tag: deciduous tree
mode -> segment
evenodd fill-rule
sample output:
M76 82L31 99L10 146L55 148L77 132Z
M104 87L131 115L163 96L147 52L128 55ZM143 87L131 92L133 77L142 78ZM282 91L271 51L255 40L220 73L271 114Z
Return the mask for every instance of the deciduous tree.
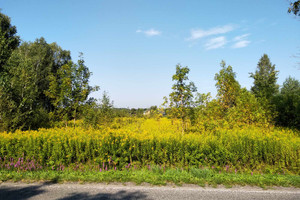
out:
M172 85L172 91L169 96L169 100L170 102L169 106L173 117L181 119L183 124L183 133L184 131L184 125L186 121L186 120L189 116L188 113L190 109L193 104L193 100L194 94L197 90L193 82L189 82L188 74L190 70L187 66L183 68L179 63L176 67L176 73L172 76L172 80L176 82Z
M215 76L215 80L217 81L216 85L217 89L217 96L225 113L229 108L230 108L236 105L236 99L239 93L240 88L240 84L238 82L235 78L235 73L234 73L232 68L230 65L226 67L226 65L225 61L222 61L220 65L221 65L221 70Z
M0 74L3 70L3 67L11 55L11 54L18 46L20 42L20 40L19 36L16 35L17 31L16 27L12 25L11 26L10 18L0 12Z

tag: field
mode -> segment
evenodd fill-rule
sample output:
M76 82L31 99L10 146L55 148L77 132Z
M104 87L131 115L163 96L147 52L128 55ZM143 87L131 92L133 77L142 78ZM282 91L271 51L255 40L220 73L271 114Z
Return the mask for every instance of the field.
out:
M261 127L247 126L230 129L218 129L202 132L198 132L190 127L192 131L182 133L180 121L165 118L155 119L133 118L117 118L111 125L95 129L82 127L79 121L76 126L48 129L41 129L37 131L17 131L13 133L0 133L0 167L3 173L11 172L50 171L65 171L82 172L90 171L94 173L113 171L120 173L124 171L135 171L145 170L152 171L156 168L163 172L167 170L182 170L190 173L194 170L209 170L213 173L268 175L273 174L295 176L298 183L293 185L299 185L300 147L300 139L298 133L287 129L280 129L272 127Z

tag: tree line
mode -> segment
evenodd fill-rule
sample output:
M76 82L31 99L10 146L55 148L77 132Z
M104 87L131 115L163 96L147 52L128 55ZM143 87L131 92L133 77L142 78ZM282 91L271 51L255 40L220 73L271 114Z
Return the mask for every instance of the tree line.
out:
M37 39L33 42L21 42L15 26L11 25L9 17L1 13L0 15L0 130L11 131L18 129L26 130L57 126L62 123L67 126L70 119L76 124L76 119L83 119L84 123L90 126L96 127L100 124L108 124L116 117L132 116L145 117L145 109L118 109L113 107L113 103L105 91L100 101L89 97L92 92L99 90L99 86L89 86L89 80L91 73L85 63L82 52L79 56L77 61L72 60L70 51L65 50L55 43L47 43L44 38ZM191 124L200 129L208 129L226 124L275 124L281 126L300 128L300 82L294 78L288 77L280 88L277 82L278 72L270 61L268 55L264 54L259 61L255 72L249 75L255 81L250 91L241 87L236 79L236 75L231 66L222 61L220 70L215 76L217 92L217 96L214 100L210 94L197 93L197 89L194 83L189 80L188 75L190 71L189 67L176 66L176 73L171 77L175 82L172 87L172 91L168 98L166 96L162 109L154 106L149 109L150 117L156 117L164 115L168 117L181 119L183 132L187 129L186 124Z
M294 78L290 77L286 79L281 87L277 84L278 72L266 53L260 59L257 65L257 69L254 73L250 73L250 77L253 78L253 85L250 91L240 85L236 79L236 74L233 70L232 66L228 65L223 60L220 64L221 68L219 72L215 74L215 78L217 91L216 99L212 99L210 92L206 94L196 93L197 90L193 82L189 81L188 74L190 70L188 67L182 67L179 63L176 67L176 72L172 78L175 82L172 88L174 90L170 93L169 98L165 97L165 106L169 116L183 120L183 124L188 123L196 124L199 128L210 129L221 126L236 126L253 124L258 125L275 125L300 129L300 82ZM183 127L183 131L187 127Z
M71 119L77 119L82 112L83 106L89 101L88 97L91 92L98 90L98 87L93 87L89 85L89 80L91 73L85 64L82 53L80 53L77 63L71 59L70 51L64 50L55 43L48 44L44 38L37 39L33 42L21 42L20 38L17 34L16 27L11 25L9 17L0 12L0 36L1 40L0 47L0 126L2 130L13 131L17 129L34 129L51 126L59 121L67 121Z

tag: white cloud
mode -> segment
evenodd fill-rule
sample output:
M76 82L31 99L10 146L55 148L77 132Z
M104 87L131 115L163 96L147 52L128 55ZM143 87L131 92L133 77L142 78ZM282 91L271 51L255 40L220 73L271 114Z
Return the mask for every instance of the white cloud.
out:
M237 36L232 40L235 41L235 44L232 45L232 48L242 48L247 46L251 43L248 39L247 41L247 37L251 34L242 34L244 35Z
M234 39L234 41L240 41L248 37L250 34L248 33L249 34L245 34L238 36L237 35Z
M248 46L251 42L247 40L242 40L237 42L231 47L234 48L242 48Z
M212 28L208 30L196 29L191 30L191 36L186 40L194 40L209 36L213 35L222 34L232 31L234 29L233 25L224 25L226 26L216 27Z
M145 30L144 31L139 29L135 32L138 33L142 33L146 35L147 36L156 36L161 35L161 32L152 28L153 29Z
M217 37L209 40L205 45L205 46L207 50L219 48L223 47L227 42L226 38L223 36L219 36L221 37Z

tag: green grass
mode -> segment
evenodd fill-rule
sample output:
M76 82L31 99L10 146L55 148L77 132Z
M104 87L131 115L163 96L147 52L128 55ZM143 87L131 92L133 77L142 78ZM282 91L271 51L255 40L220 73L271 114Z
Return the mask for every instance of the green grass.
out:
M214 186L222 184L228 187L235 185L246 185L259 186L264 188L270 186L279 186L290 187L288 186L300 187L300 175L264 174L233 173L218 172L208 169L197 169L195 168L190 170L168 169L164 170L159 168L149 170L145 169L116 171L106 171L102 172L90 171L76 171L69 169L62 171L43 170L33 171L24 171L0 170L0 181L4 182L7 181L40 181L63 182L65 181L70 182L131 182L138 184L145 182L155 185L165 185L168 183L172 183L179 185L186 183L189 184L196 184L202 186L209 185Z

